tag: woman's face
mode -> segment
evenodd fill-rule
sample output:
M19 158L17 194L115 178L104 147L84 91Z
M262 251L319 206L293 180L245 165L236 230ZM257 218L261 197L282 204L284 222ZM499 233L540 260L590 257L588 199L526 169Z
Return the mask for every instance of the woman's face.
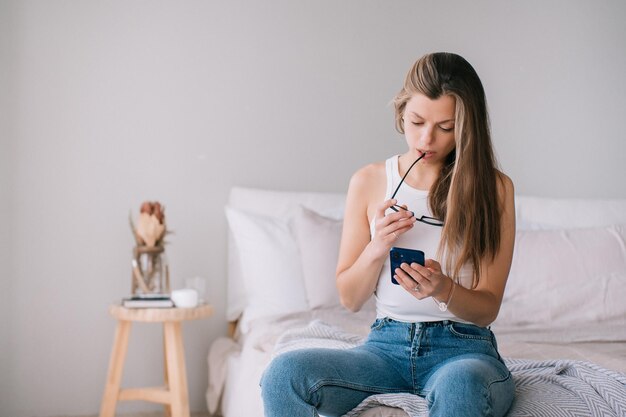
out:
M455 148L455 113L456 99L448 94L433 100L422 94L416 94L406 103L403 119L405 137L411 153L415 153L416 157L425 153L422 163L437 164L443 164L447 155Z

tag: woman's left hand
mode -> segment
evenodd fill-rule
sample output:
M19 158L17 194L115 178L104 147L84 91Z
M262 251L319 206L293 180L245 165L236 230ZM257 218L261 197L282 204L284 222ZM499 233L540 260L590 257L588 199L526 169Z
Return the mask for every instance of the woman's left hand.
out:
M408 264L406 263L401 264L401 268L395 269L395 278L403 288L416 298L420 300L429 297L434 297L437 299L442 299L449 293L452 284L452 280L442 273L441 265L436 261L431 259L427 259L424 266L417 263Z

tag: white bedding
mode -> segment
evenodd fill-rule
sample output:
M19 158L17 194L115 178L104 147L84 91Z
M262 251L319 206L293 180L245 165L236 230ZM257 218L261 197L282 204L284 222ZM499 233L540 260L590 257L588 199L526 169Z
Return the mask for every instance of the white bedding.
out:
M241 336L237 343L227 338L213 345L212 352L221 350L223 355L210 358L209 369L217 369L226 364L229 371L220 378L214 374L207 396L210 411L216 410L219 390L224 389L222 408L224 417L263 416L259 382L263 371L273 356L287 350L303 347L303 342L309 347L351 347L368 334L370 325L376 316L370 305L359 313L352 313L340 307L301 312L261 319L251 323L249 332ZM623 373L626 382L626 327L617 326L611 330L606 328L566 330L548 332L521 328L493 328L497 338L501 355L508 359L513 358L546 361L561 360L563 364L572 364L568 360L594 363L604 368ZM372 410L383 416L402 415L396 410L381 410ZM221 349L225 344L231 347L226 350ZM386 404L394 404L388 398ZM626 387L623 395L626 400Z
M321 321L340 328L346 332L361 336L366 335L375 317L375 313L371 306L358 313L350 313L342 308L319 309L259 319L250 323L250 330L244 334L239 334L236 343L229 338L223 338L213 343L209 357L209 389L207 393L207 402L210 413L219 409L217 400L223 391L221 409L224 417L263 416L263 411L259 383L263 371L273 356L276 343L281 336L290 329L305 328L312 322ZM220 374L214 371L227 364L228 371ZM217 350L221 350L222 355L211 355ZM220 349L225 344L231 347L227 350ZM242 395L246 398L242 402Z

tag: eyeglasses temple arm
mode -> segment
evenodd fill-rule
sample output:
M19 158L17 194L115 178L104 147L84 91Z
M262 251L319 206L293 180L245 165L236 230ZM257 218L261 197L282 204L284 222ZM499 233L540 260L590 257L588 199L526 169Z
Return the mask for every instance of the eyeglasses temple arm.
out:
M406 177L415 164L422 159L425 155L425 153L424 153L413 162L404 175L392 195L391 198L392 199L395 197L401 185L404 181ZM396 212L398 211L396 210L395 210Z

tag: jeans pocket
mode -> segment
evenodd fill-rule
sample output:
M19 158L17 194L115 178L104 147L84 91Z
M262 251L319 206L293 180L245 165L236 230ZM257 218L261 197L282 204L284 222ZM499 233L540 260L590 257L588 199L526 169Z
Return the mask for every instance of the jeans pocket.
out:
M482 340L489 341L491 344L493 338L491 330L487 328L477 326L472 324L468 324L456 322L453 322L448 325L449 332L454 336L458 338L467 339Z

